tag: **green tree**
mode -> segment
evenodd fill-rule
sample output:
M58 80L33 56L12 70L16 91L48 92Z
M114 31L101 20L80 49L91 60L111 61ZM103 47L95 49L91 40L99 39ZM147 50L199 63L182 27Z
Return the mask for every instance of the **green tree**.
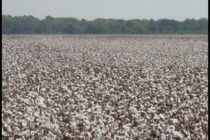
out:
M50 16L46 16L45 19L41 20L32 16L17 16L13 17L9 15L2 15L2 34L86 34L84 33L92 34L155 34L159 33L164 34L184 34L188 33L193 34L208 34L208 19L204 18L200 18L199 20L191 19L186 19L182 22L174 20L168 19L160 19L156 21L152 19L148 20L144 19L144 20L135 19L131 20L115 19L105 19L99 18L92 21L88 21L84 19L80 20L73 18L54 18Z

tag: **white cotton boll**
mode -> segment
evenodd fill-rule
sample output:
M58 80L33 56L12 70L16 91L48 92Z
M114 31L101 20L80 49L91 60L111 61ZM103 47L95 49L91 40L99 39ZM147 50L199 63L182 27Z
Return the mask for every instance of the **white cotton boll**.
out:
M27 126L28 122L24 120L22 120L22 126L25 127Z
M54 133L49 132L48 135L49 135L51 139L56 139L56 135L52 134Z
M69 137L69 138L73 136L69 133L65 133L65 135L64 133L65 137Z
M32 91L30 91L29 94L30 96L30 94L35 96L36 97L40 96L38 94L38 92Z
M2 136L8 136L8 130L6 133L2 128Z
M101 87L99 82L95 82L95 86L100 90L101 89L103 89L103 87L102 85Z
M183 139L183 137L184 137L182 133L178 131L172 131L172 135L174 139L175 138Z
M88 131L89 128L90 130L90 124L84 124L83 129L84 131Z
M157 112L155 108L156 107L152 107L148 108L148 110L149 113L153 113Z
M129 126L125 125L123 125L123 128L125 132L129 132L130 128Z
M113 130L118 129L118 124L115 122L113 122L110 126L109 124L109 130L111 131L115 131Z
M195 127L193 131L195 133L193 134L199 135L200 133L199 132L199 128L197 127Z
M179 96L177 96L177 100L178 106L181 102L181 100Z
M6 124L3 120L2 122L3 126L7 128L8 127L7 122Z
M95 139L93 140L101 140L101 135L99 134L95 134Z
M93 81L95 81L99 79L97 77L93 77L92 80Z
M80 121L86 120L86 116L81 114L77 116Z
M50 140L52 139L47 137L49 136L45 136L41 139L44 140Z
M155 114L154 119L156 120L160 120L160 119L159 115Z
M95 134L96 138L101 138L102 134L102 132L100 128L98 126L95 130Z
M34 117L34 112L29 112L28 111L27 116L24 116L28 119L26 120L32 120Z
M26 129L27 130L23 131L23 135L27 136L25 137L30 136L30 131L32 130Z
M90 109L89 107L87 110L88 113L91 113L92 111L91 107Z
M199 134L201 135L202 140L207 139L208 139L203 133Z
M186 91L189 93L193 92L192 91L192 87L188 86L187 85Z
M172 97L170 97L170 101L174 101L174 98Z
M25 75L19 74L18 73L18 78L22 79L24 76Z
M156 97L153 97L153 103L160 103L158 102Z
M205 111L205 110L201 108L200 111L200 112L204 113Z
M20 131L20 130L17 126L13 126L14 133L19 133Z
M202 126L201 125L201 123L196 123L191 126L196 127Z
M146 115L146 119L148 119L148 120L152 118L148 115Z
M165 116L163 114L159 114L159 117L164 120L165 120Z
M188 120L194 119L192 118L194 117L191 111L186 117Z
M71 131L75 131L77 127L77 126L76 122L70 122L70 127Z
M72 86L71 90L72 89L74 91L78 89L78 87Z
M109 131L109 129L108 125L104 125L104 131L107 132Z
M177 108L173 108L171 111L172 113L176 113L178 109Z
M134 130L136 129L131 129L130 134L130 138L133 139L135 138L135 135L136 137L139 132L139 136L140 135L139 131Z
M46 88L41 88L40 92L41 91L42 92L46 92Z
M104 96L108 96L109 95L109 91L106 91L102 92L102 94L103 98Z
M29 128L32 129L34 129L35 126L33 122L30 121L28 124L29 124Z
M202 127L207 130L208 130L208 122L204 121L202 121Z
M137 113L137 109L135 107L131 106L129 109L129 111L131 111L133 113Z
M76 99L80 99L83 98L81 94L78 92L74 92L74 94L76 98Z
M161 134L160 137L160 139L158 140L166 140L166 135L165 134Z
M68 91L68 87L66 85L62 84L61 87L63 90Z
M161 129L161 127L159 125L157 128L153 130L156 135L160 135L160 133L159 129Z
M84 122L86 125L90 125L90 121L87 119L85 119Z
M114 88L111 88L110 91L113 92L114 92Z
M13 123L12 122L10 118L6 118L5 123L9 124Z
M44 127L51 130L53 129L54 125L48 122L47 124L46 122Z
M31 99L25 99L24 102L29 105L34 105L34 101Z
M9 133L13 132L13 129L12 131L11 126L8 126L7 128L7 132L9 132Z
M59 116L58 119L59 121L63 121L63 117L61 116Z
M179 83L182 84L183 82L183 78L180 78Z
M171 131L170 125L169 127L168 124L165 128L165 132L164 130L165 133L170 133Z
M46 107L45 102L44 104L45 99L40 97L38 100L37 105L38 105L45 108Z
M16 114L22 116L24 114L21 112L16 112Z
M172 118L169 120L174 124L178 123L179 122L178 119Z

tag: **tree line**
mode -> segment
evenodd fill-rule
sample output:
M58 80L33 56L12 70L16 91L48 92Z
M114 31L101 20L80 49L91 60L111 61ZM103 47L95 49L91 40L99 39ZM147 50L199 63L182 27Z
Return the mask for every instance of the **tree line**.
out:
M90 21L83 19L79 20L75 18L55 18L50 16L46 16L45 19L39 19L32 16L15 16L13 17L9 15L2 15L2 34L208 34L208 18L201 18L197 20L188 18L183 21L179 21L170 19L161 19L157 20L149 19L151 20L143 19L144 20L136 19L131 20L115 19L106 19L100 18Z

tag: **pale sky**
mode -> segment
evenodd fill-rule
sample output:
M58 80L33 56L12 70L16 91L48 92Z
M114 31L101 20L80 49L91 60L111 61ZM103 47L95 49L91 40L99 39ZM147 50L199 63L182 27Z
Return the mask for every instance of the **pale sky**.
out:
M169 19L173 19L181 21L185 20L187 18L191 18L198 19L203 17L208 18L208 0L2 0L2 15L20 16L27 15L31 15L40 19L44 19L48 15L54 17L73 17L79 19L93 20L97 18L103 18L122 19L126 20L133 19L151 19L151 18L156 20L165 18Z

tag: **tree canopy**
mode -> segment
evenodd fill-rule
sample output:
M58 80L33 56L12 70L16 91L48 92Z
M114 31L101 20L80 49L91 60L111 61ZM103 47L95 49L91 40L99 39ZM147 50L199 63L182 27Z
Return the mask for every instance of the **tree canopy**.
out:
M69 17L71 18L55 18L50 16L46 16L45 19L39 19L32 16L15 16L13 17L9 15L2 15L2 34L208 34L208 19L204 18L201 18L197 20L193 19L186 19L183 21L179 21L168 19L161 19L157 20L149 19L151 20L143 19L144 20L136 19L131 20L115 19L106 19L100 18L90 21L83 19L79 20L75 18Z

